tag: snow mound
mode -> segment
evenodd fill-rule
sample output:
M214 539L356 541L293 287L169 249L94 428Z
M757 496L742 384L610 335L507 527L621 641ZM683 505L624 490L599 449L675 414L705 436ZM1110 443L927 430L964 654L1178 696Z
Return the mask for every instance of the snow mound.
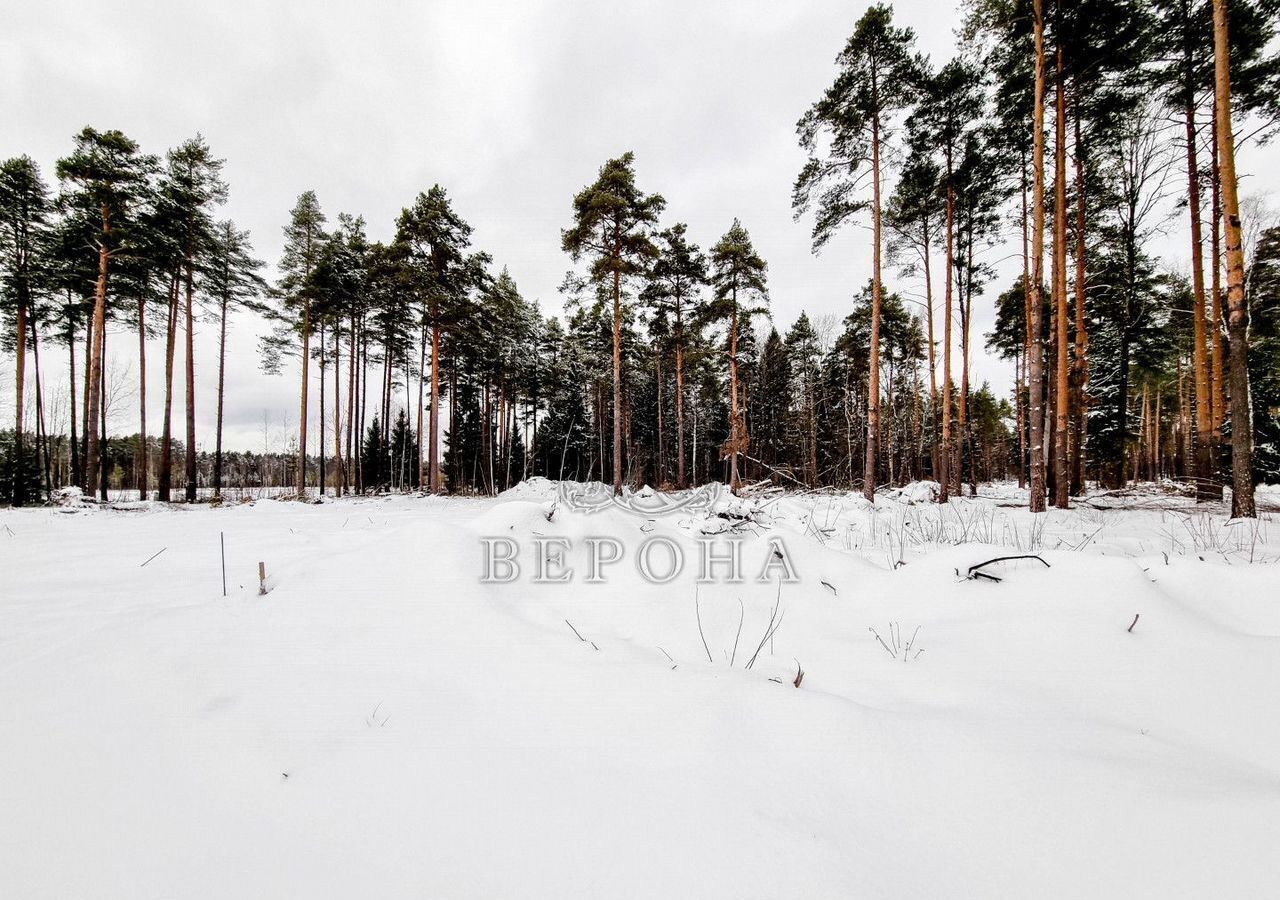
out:
M922 480L909 483L903 487L886 492L891 497L908 504L915 504L936 503L940 495L940 486L938 482L929 480Z
M522 481L513 487L502 492L497 496L500 501L516 500L537 501L553 499L557 494L559 482L541 476L537 476Z
M61 488L54 492L51 499L53 504L65 510L92 509L97 507L97 503L93 498L87 497L82 489L76 485Z

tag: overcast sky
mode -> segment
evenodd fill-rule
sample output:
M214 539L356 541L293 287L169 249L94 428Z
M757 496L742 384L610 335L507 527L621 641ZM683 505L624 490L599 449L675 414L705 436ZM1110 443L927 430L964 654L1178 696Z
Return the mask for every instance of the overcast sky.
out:
M279 257L284 221L298 193L313 188L331 222L343 211L365 216L372 238L388 239L398 211L435 182L447 188L458 212L474 226L476 244L510 269L522 292L553 313L562 307L556 288L570 263L559 244L573 193L591 180L604 159L634 150L640 187L667 197L666 222L687 221L694 239L707 247L739 216L767 261L774 322L784 332L801 310L843 317L870 274L870 232L852 227L815 258L810 252L808 223L792 221L789 189L804 159L795 141L794 123L833 77L833 61L864 5L833 0L761 0L610 3L556 0L325 3L0 0L0 157L30 153L52 182L54 163L83 125L120 129L157 154L200 131L225 163L231 194L223 214L251 231L257 254L270 262ZM227 390L227 446L262 450L265 418L274 444L296 429L296 375L261 375L255 345L262 323L243 315L235 321ZM952 55L959 4L899 0L897 20L916 29L921 49L938 62ZM212 447L214 328L206 324L198 335L197 382L201 442ZM989 254L1002 273L976 311L975 346L992 321L991 299L1019 269L1012 245ZM136 372L136 345L122 333L107 338L113 365ZM978 352L973 375L1006 390L1011 369ZM113 430L133 430L135 400L123 400ZM160 383L160 353L151 352L150 384ZM914 294L918 287L888 274L890 286ZM160 390L153 390L149 421L158 422Z

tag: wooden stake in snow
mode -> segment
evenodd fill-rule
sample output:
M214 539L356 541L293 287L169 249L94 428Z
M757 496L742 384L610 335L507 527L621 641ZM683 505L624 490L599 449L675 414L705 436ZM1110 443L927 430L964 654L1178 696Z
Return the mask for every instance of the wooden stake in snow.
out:
M1135 614L1134 618L1127 630L1131 634L1139 619L1139 614Z
M258 569L260 585L259 595L263 595L267 594L266 576L265 569L265 562L260 561L258 565Z

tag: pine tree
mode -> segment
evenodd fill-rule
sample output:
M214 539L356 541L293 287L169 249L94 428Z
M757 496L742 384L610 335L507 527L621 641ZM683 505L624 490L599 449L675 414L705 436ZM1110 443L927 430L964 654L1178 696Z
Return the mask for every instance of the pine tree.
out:
M149 175L155 165L154 158L142 154L137 143L118 131L99 132L88 126L76 136L72 154L57 163L58 179L71 187L67 202L95 219L97 263L92 318L90 325L86 401L86 450L85 454L86 488L90 494L106 492L105 473L102 468L101 421L104 417L102 392L105 331L112 257L124 247Z
M762 350L753 393L753 442L758 460L776 477L785 472L790 475L789 437L792 431L792 418L790 406L792 373L787 347L775 327L771 328Z
M793 444L798 448L797 457L801 462L804 483L810 487L817 487L819 482L817 437L818 431L818 398L821 376L821 350L816 332L808 316L802 312L786 335L785 344L789 363L794 379L790 395L800 398L795 419Z
M1034 79L1033 145L1032 166L1033 179L1032 260L1028 328L1031 344L1028 355L1031 474L1029 509L1033 513L1046 511L1046 461L1044 441L1043 353L1042 328L1044 303L1043 296L1043 244L1045 217L1044 202L1044 131L1043 127L1045 100L1045 20L1043 0L1033 0L1035 74Z
M211 207L226 201L227 187L221 178L222 160L215 158L203 138L198 135L169 152L167 171L162 190L164 201L169 205L180 254L185 298L183 309L185 340L186 406L185 500L195 502L197 495L197 465L195 399L194 303L196 272L206 261L209 249L215 239Z
M921 102L911 117L910 130L914 135L922 135L942 156L940 170L944 203L945 276L943 330L943 381L941 401L941 449L939 461L940 502L948 502L951 491L959 489L961 478L960 437L953 419L957 404L953 401L954 383L952 357L954 343L953 315L956 305L955 288L964 264L958 236L964 219L963 210L959 208L961 184L975 129L981 120L984 105L980 79L973 65L961 58L949 62L923 84ZM962 344L967 345L961 321ZM981 185L978 192L994 186Z
M685 426L685 355L687 343L686 328L703 318L703 301L699 292L709 281L706 259L697 246L687 241L687 225L678 223L659 235L659 254L649 274L650 280L642 296L643 301L652 307L659 316L670 317L671 336L675 359L675 412L677 435L677 469L676 484L678 488L687 488Z
M312 275L314 288L313 319L322 325L321 332L327 331L330 341L322 350L321 360L333 358L333 422L335 474L335 489L339 495L349 488L352 478L349 468L352 462L357 401L355 390L358 365L357 333L367 309L370 255L363 218L341 212L338 217L338 226L325 240ZM345 462L343 447L342 391L343 334L345 328L347 343L347 445Z
M214 496L220 498L223 480L223 431L225 383L226 343L229 314L238 306L257 311L264 310L258 299L266 292L266 284L258 273L264 264L253 257L248 231L237 229L232 221L218 222L213 231L204 277L204 289L216 304L219 324L216 426L213 477Z
M383 440L383 429L376 414L367 429L361 456L362 484L366 490L382 491L389 489L391 478L391 467L389 451Z
M391 468L391 488L407 491L418 488L420 468L419 464L420 456L418 442L405 411L402 407L398 412L391 434L388 450Z
M466 306L470 293L482 283L483 269L489 258L484 255L467 255L473 229L454 210L445 190L437 184L424 194L419 194L413 206L404 210L397 223L396 246L403 248L409 290L413 293L430 334L431 360L429 449L424 472L431 493L438 493L441 487L438 444L440 401L441 338L452 328L457 327L468 312Z
M1249 307L1249 370L1253 429L1255 439L1254 474L1256 480L1266 483L1280 482L1280 226L1273 226L1263 231L1258 238L1247 275L1246 284Z
M1248 312L1244 290L1244 263L1232 124L1232 95L1228 8L1225 0L1213 0L1215 63L1215 94L1220 176L1223 191L1228 281L1227 305L1230 342L1230 358L1232 409L1232 464L1233 486L1232 517L1256 518L1252 465L1252 419L1249 393L1248 354Z
M736 491L740 485L739 456L747 451L750 445L745 406L740 389L743 384L740 374L740 344L744 334L752 330L752 318L767 313L767 265L755 250L748 232L736 217L730 228L711 250L711 282L714 288L714 299L706 306L703 318L709 322L723 322L726 327L726 350L729 366L729 439L721 453L729 462L729 481L731 489Z
M794 185L793 204L800 214L810 207L814 190L820 190L813 233L815 253L852 216L867 206L855 194L869 143L872 184L873 281L874 289L870 382L863 492L868 502L874 502L878 456L879 428L879 375L878 360L882 238L881 165L882 144L895 113L907 107L916 96L922 63L912 51L914 32L893 26L891 6L874 5L863 15L837 61L840 70L834 82L797 125L802 146L811 157ZM817 138L826 131L831 137L825 161L817 157Z
M597 283L610 283L613 311L613 471L612 478L615 495L622 492L623 417L622 408L623 355L622 350L623 282L642 272L647 263L657 255L657 249L649 236L666 201L658 194L646 195L635 186L634 154L627 152L620 157L606 162L594 183L586 187L573 198L574 226L562 232L562 247L577 262L585 256L590 259L590 277Z
M934 294L931 261L933 246L944 208L939 189L942 183L941 169L931 157L932 132L918 129L918 119L909 120L911 153L901 172L893 195L885 212L886 222L893 235L889 243L890 258L899 261L903 275L922 273L924 284L930 393L929 432L932 477L937 478L940 462L938 455L939 438L937 370L935 356L934 311Z
M12 480L8 484L9 501L15 506L21 506L28 498L26 474L30 468L26 454L24 407L26 383L27 334L36 335L38 315L37 300L45 288L50 220L52 207L47 188L34 161L30 157L22 156L0 163L0 299L6 318L11 320L15 361L15 422L13 436Z
M291 331L300 337L301 380L298 460L296 490L300 498L306 496L309 372L313 326L312 315L315 287L311 276L320 256L326 236L323 227L326 220L313 190L300 195L290 215L290 223L283 229L285 244L279 267L282 277L278 288L283 302L280 314L286 324L285 332L274 335L276 349L285 346L285 334ZM323 488L323 476L319 482Z

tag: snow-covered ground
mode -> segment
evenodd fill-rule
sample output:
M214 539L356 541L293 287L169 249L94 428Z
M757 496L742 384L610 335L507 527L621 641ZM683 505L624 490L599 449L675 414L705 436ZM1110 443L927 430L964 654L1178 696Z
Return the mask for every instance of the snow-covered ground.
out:
M1030 517L1013 486L938 507L925 484L885 493L874 507L848 494L725 500L653 515L666 499L648 494L588 514L552 483L535 480L496 500L394 497L307 504L269 500L214 509L119 503L117 507L0 511L0 898L711 898L1276 897L1280 884L1280 521L1231 522L1164 489L1094 497L1075 509ZM740 540L743 581L697 584L702 539L717 553ZM649 583L636 568L641 546L665 538L649 561L663 571L674 545L685 568L668 584ZM499 556L514 548L520 573L507 583L482 583L486 538ZM974 563L1021 552L1042 556L987 567L1001 581L964 577ZM623 552L590 583L590 537L602 556ZM568 582L534 583L540 538L546 576L572 569ZM267 564L269 594L258 595L257 562ZM796 578L780 585L779 547ZM220 535L225 538L227 597L222 594Z

